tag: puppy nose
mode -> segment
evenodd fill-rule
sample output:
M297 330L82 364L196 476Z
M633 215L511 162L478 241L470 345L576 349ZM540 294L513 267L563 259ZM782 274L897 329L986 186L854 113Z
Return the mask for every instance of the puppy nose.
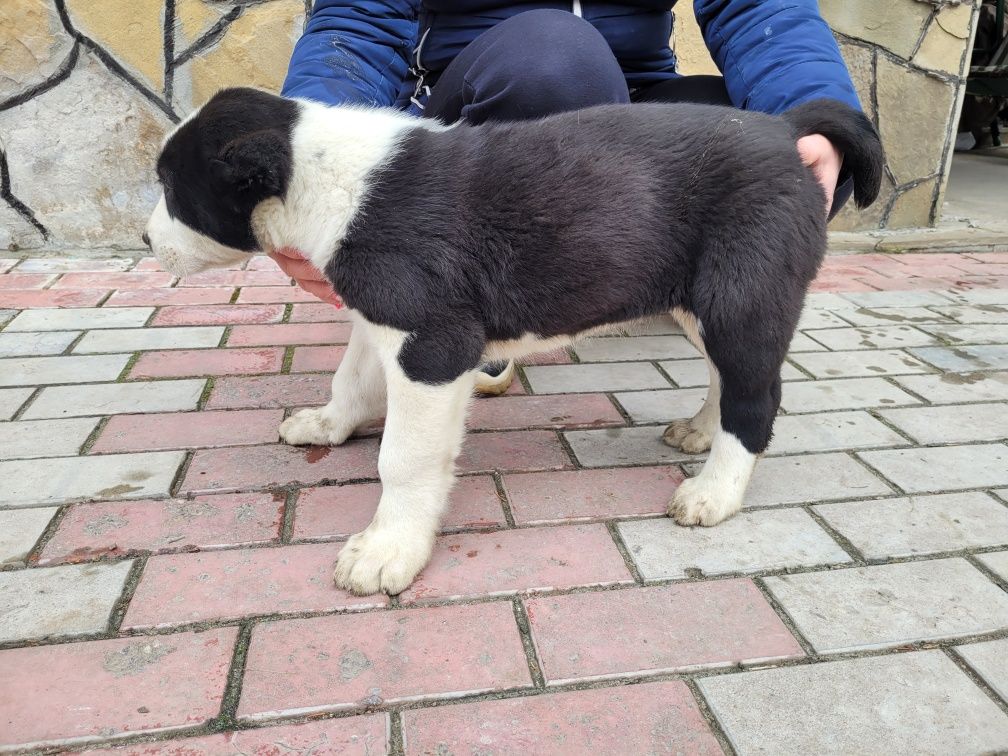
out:
M151 245L150 240L148 235L145 231L142 235L141 239L145 246L146 245L149 249Z

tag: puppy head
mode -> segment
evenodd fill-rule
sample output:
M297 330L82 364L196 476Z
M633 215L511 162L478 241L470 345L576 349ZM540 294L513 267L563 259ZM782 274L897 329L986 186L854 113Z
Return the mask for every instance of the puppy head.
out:
M164 269L183 275L235 262L260 249L251 225L252 211L266 199L285 196L292 169L291 133L299 111L295 102L253 89L235 88L221 91L173 131L166 139L157 163L157 175L164 192L147 225L144 237Z

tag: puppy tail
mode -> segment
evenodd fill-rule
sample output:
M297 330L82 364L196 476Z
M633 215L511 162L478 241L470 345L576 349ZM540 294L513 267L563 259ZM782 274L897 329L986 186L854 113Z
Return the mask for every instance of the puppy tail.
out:
M879 195L885 158L879 135L870 120L862 113L842 102L830 99L819 99L804 103L784 113L783 117L791 124L797 138L817 134L825 136L844 156L844 171L853 177L855 203L860 209L871 205Z

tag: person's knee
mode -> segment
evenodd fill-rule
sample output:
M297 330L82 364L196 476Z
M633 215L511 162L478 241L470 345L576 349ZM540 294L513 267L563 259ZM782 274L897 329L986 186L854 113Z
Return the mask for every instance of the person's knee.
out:
M509 111L508 117L529 118L602 104L630 102L626 82L619 65L602 35L584 20L564 11L542 9L525 12L502 23L501 36L488 52L488 62L495 63L468 80L477 100L496 100Z

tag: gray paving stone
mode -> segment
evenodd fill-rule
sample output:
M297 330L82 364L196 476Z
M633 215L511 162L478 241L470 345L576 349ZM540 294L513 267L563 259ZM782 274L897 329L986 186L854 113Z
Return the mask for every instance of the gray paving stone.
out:
M737 753L782 756L813 754L836 756L865 756L974 754L1000 751L1008 741L1008 717L943 652L931 650L707 677L696 682Z
M939 307L933 308L936 312L962 323L973 324L998 323L1003 324L1008 322L1008 306L996 305L963 305L961 306Z
M100 418L71 418L61 419L17 421L4 424L0 437L0 459L22 459L76 455L84 442L100 422Z
M892 350L880 351L857 351L810 353L791 356L791 360L817 378L860 377L922 373L932 372L925 364L902 351Z
M802 504L892 494L891 489L869 471L846 454L832 453L776 458L761 458L757 463L744 500L744 507ZM700 470L700 463L693 463L686 466L692 476Z
M807 295L805 299L805 308L816 310L829 310L833 311L851 309L856 306L851 302L843 298L838 294L830 292L815 292Z
M714 528L684 528L668 518L653 519L620 523L617 528L634 562L645 579L670 579L697 575L692 571L708 576L739 572L746 573L787 568L847 563L852 560L803 509L787 509L742 512Z
M7 323L17 315L18 311L9 309L0 309L0 326L1 326Z
M116 380L130 358L130 354L110 354L87 356L59 356L0 359L0 386L36 386L54 384L74 384Z
M132 564L131 560L114 564L85 564L4 572L0 573L0 605L6 608L0 616L0 642L23 641L53 636L76 635L105 631L113 607L120 595Z
M0 511L0 564L19 564L24 562L30 550L35 544L58 509L54 507Z
M967 372L983 370L995 370L1008 368L1008 345L977 345L975 346L940 347L930 347L914 348L909 350L914 356L943 370L957 372Z
M44 389L24 414L24 419L39 419L43 418L179 411L196 409L205 385L204 379L187 379L146 382L132 382L69 387L52 387Z
M859 452L859 456L888 479L909 493L937 492L998 486L1008 484L1008 447L998 444L987 444Z
M702 406L707 393L707 387L701 388L671 389L622 393L615 394L616 398L633 420L637 423L665 422L680 418L692 417Z
M800 332L796 332L790 342L788 352L791 353L812 352L825 351L826 347L813 338Z
M612 337L591 338L574 344L573 349L582 362L637 361L687 358L693 358L700 355L684 336L672 335L657 335L656 336Z
M166 497L176 473L185 458L185 451L153 452L45 459L0 461L0 506L16 507L52 504L81 500L110 500Z
M1008 403L987 403L962 405L883 410L879 414L889 422L921 443L925 444L1003 440L1008 437Z
M842 293L840 296L860 307L872 308L887 307L911 307L939 305L946 305L953 301L950 296L935 291L915 290L899 291L855 292Z
M808 641L820 653L886 648L924 640L936 640L1008 629L1008 595L964 559L954 558L853 568L764 578L765 584Z
M899 324L950 322L948 317L942 314L940 307L927 308L923 307L881 307L877 308L859 307L855 309L842 311L840 315L844 320L856 326L875 326Z
M980 561L987 567L1008 583L1008 551L1002 552L994 552L975 556Z
M815 506L815 511L845 537L868 559L892 558L1008 544L1008 509L980 491L948 494L916 496L895 499L825 504Z
M832 350L861 350L894 349L912 346L927 346L941 343L936 337L914 327L905 325L886 325L854 328L823 329L815 332L814 338Z
M154 311L154 307L120 307L118 308L41 308L22 311L5 330L10 331L52 331L142 327Z
M0 357L38 356L45 355L57 355L61 353L80 335L81 331L57 331L37 333L4 332L0 333Z
M661 440L663 428L659 426L637 427L582 431L572 431L564 434L579 462L586 467L621 466L675 462L687 459L697 459L695 455L687 455L664 444Z
M813 330L823 328L844 327L849 325L847 322L834 313L827 310L818 310L806 307L803 311L799 320L798 327L799 331Z
M907 445L908 441L865 412L855 411L816 414L778 416L774 425L773 438L765 454L771 455L869 448L873 447Z
M652 364L645 362L628 362L619 364L610 363L543 366L531 366L524 369L525 374L534 392L538 394L613 391L623 391L639 389L669 388L668 382Z
M1003 639L955 647L956 653L965 660L970 667L1003 699L1008 701L1008 637Z
M212 327L197 326L187 327L142 328L97 330L88 332L74 348L74 354L117 352L129 352L147 350L210 348L218 346L224 331L224 327Z
M809 381L790 384L783 388L781 407L787 412L792 414L847 409L854 409L921 404L918 400L880 377Z
M11 388L7 389L0 389L0 421L10 420L35 390L32 388Z
M998 289L981 289L977 289L948 293L953 302L961 304L980 305L1008 305L1008 289L1004 288Z
M1003 344L1008 343L1008 324L986 324L982 325L966 324L921 325L921 329L937 336L952 344Z
M936 404L966 402L1008 400L1008 372L993 373L969 373L965 374L947 373L936 375L903 376L893 379L898 383L929 401Z
M664 361L659 363L661 367L679 387L684 388L700 386L707 386L709 382L709 374L704 358L682 360ZM781 378L784 382L808 380L808 377L792 365L786 362L782 365Z

